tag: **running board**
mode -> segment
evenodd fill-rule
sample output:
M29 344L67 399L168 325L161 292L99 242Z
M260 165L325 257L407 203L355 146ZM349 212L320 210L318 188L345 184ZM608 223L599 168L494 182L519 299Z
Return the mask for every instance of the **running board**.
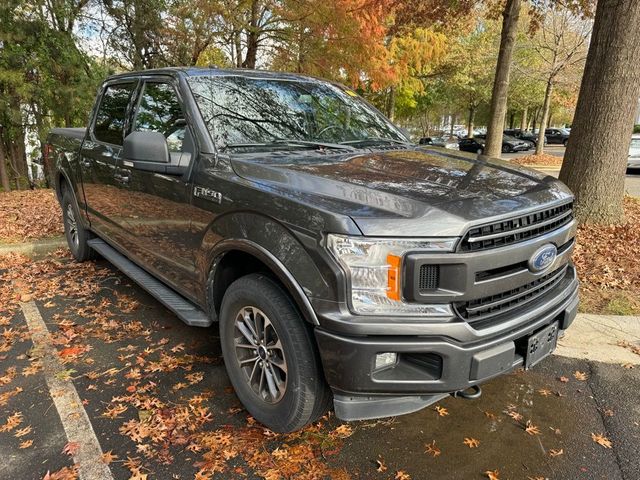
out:
M210 326L212 322L206 313L197 306L163 283L127 258L101 239L96 238L88 241L88 245L144 289L166 307L173 312L185 323L191 326L206 327Z

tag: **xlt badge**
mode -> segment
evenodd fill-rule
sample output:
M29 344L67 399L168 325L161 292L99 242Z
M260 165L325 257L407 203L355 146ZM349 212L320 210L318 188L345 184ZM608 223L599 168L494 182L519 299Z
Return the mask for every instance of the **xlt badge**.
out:
M222 195L221 193L205 187L198 186L194 186L193 196L202 198L221 204L222 202Z

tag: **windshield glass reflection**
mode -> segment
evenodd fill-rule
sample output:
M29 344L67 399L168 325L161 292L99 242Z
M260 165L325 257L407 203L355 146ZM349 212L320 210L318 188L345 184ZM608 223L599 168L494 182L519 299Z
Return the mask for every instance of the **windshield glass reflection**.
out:
M353 92L325 82L310 80L273 79L231 75L190 76L189 83L209 131L216 145L220 150L247 151L301 148L352 146L387 143L403 143L408 142L395 126ZM295 142L308 142L301 145Z

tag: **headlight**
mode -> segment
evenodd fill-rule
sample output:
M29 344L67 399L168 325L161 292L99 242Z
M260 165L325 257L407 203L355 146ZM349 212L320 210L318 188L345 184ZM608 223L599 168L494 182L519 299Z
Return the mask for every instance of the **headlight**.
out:
M396 315L444 316L453 314L449 304L423 304L403 302L401 294L402 282L402 262L404 254L408 252L448 252L454 249L457 239L394 239L358 237L331 234L327 235L327 247L342 266L349 277L351 304L354 313L373 315L391 314Z

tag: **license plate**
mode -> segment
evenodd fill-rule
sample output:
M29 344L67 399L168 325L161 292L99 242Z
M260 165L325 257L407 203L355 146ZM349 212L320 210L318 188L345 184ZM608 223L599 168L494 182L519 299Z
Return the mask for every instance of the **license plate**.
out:
M525 369L531 368L551 353L556 347L558 335L558 322L554 322L554 323L531 335L528 340L527 352L525 360Z

